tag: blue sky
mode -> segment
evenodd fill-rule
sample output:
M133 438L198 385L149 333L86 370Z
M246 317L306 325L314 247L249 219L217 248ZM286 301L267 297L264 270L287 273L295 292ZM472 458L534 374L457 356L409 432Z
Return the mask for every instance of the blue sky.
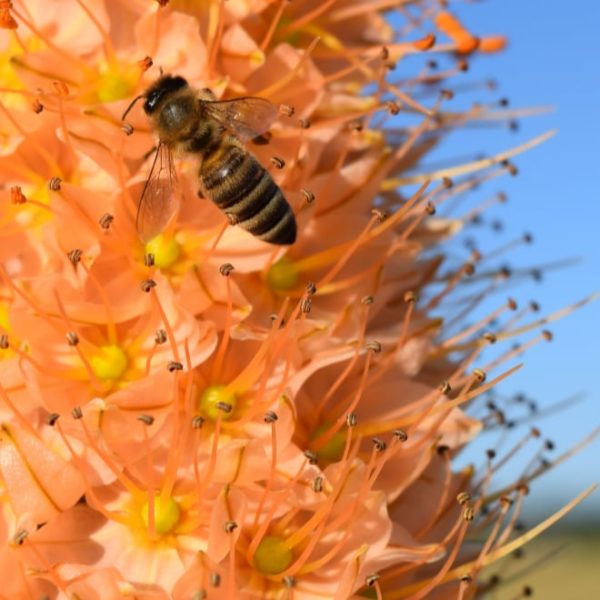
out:
M501 219L505 227L499 234L484 226L477 229L478 246L492 249L528 231L534 235L534 244L519 247L507 257L513 266L545 264L556 260L578 258L577 264L547 273L541 282L528 281L509 291L522 305L535 298L546 315L600 290L600 188L596 175L600 170L600 63L597 42L597 25L600 20L600 1L580 0L569 5L559 0L486 0L478 3L456 2L450 7L475 34L505 33L510 44L503 53L474 60L464 81L483 81L493 76L499 87L494 91L481 89L467 97L489 102L507 96L512 108L553 105L554 111L519 121L519 131L481 130L454 138L439 156L459 156L507 149L548 130L559 129L556 137L515 160L520 175L495 181L484 190L484 195L501 190L508 194L509 203L493 208L486 220ZM555 337L552 343L539 344L524 356L525 368L500 386L502 394L525 392L541 409L581 393L581 399L554 414L533 421L557 446L548 458L569 449L600 424L600 388L598 380L600 353L600 300L549 326ZM600 481L600 444L597 440L578 455L533 484L529 510L534 520L560 507L588 485ZM594 494L571 519L594 519L600 523L600 493ZM468 458L479 457L483 449L494 446L497 437L489 436L477 444ZM514 479L523 463L518 460L504 473L504 482Z

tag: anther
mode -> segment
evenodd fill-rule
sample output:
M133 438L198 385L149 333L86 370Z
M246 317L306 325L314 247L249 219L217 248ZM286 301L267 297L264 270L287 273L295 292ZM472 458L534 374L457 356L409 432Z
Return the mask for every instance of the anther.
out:
M460 505L464 505L469 502L471 501L471 495L467 492L461 492L456 496L457 501Z
M394 71L396 68L396 62L391 60L386 60L384 61L383 62L383 66L387 69L391 71Z
M552 341L554 336L553 335L549 330L543 330L541 333L545 340L549 342Z
M295 111L294 107L288 104L280 104L279 107L279 113L284 116L290 117L294 115Z
M477 368L473 370L473 374L477 380L481 383L485 382L486 377L486 373L482 370Z
M9 339L7 334L1 334L0 337L0 349L1 349L5 350L9 348Z
M425 207L425 211L428 215L432 216L435 215L436 211L435 204L434 206L431 202L427 202Z
M153 64L153 59L149 56L147 56L137 62L138 65L142 71L146 71L151 68Z
M469 63L464 59L460 59L457 63L457 65L458 69L462 72L467 72L469 69Z
M316 294L317 290L317 289L316 285L312 282L308 282L305 287L306 291L306 293L312 296L312 295Z
M461 577L461 581L466 584L468 585L472 583L473 580L471 576L469 575L465 575Z
M406 442L408 439L408 435L403 429L397 428L392 432L394 437L400 441L401 442Z
M153 416L145 414L144 414L137 416L137 420L143 423L148 426L150 426L154 423L155 419Z
M191 597L191 600L205 600L207 597L207 591L203 589L199 589L194 592Z
M154 266L155 262L155 255L152 253L147 253L145 254L144 255L144 266L149 267L150 267Z
M61 416L57 413L50 413L46 418L46 422L49 426L53 427Z
M221 275L228 277L230 274L234 269L233 265L229 263L224 263L219 267L219 271Z
M156 287L157 283L153 280L152 279L148 279L143 281L140 285L142 291L147 293L151 291L152 288Z
M156 0L156 1L161 7L165 7L169 4L170 0Z
M66 337L67 341L70 346L75 346L79 344L79 338L76 332L72 331L68 332L67 331Z
M529 487L526 483L520 483L516 488L518 492L524 495L528 495L529 493L530 488Z
M436 449L438 455L442 456L448 453L449 453L450 449L449 446L445 445L438 445Z
M375 573L366 577L366 583L368 587L373 587L378 580L380 579L380 575L376 573Z
M379 209L375 208L374 208L372 209L371 210L371 214L376 217L379 222L383 222L387 218L387 214L383 211Z
M382 348L381 344L378 341L374 340L370 340L365 344L365 348L370 351L377 353L381 352Z
M302 313L306 314L310 313L311 310L312 300L310 297L305 297L307 298L303 298L300 304L300 308Z
M493 460L496 456L496 454L495 450L491 449L487 449L486 451L486 455L489 460Z
M448 189L452 188L454 184L452 179L448 177L443 177L442 179L442 183L445 188Z
M221 582L221 576L216 572L212 572L210 575L210 583L212 587L219 587Z
M513 503L513 500L507 496L506 495L502 495L499 499L499 502L506 507L510 507Z
M122 122L121 125L121 129L124 134L128 136L132 135L134 132L134 128L130 123L126 122Z
M472 276L475 272L475 268L473 264L471 263L466 263L463 268L465 275L470 276Z
M447 396L448 395L452 392L452 389L450 383L446 380L445 380L440 384L439 388L442 393Z
M483 338L491 344L496 343L497 339L497 336L494 334L490 332L486 332L483 336Z
M278 169L283 169L285 165L285 161L281 158L276 156L272 156L269 161Z
M475 515L474 507L471 505L465 505L463 509L462 516L463 520L469 522L473 520Z
M359 132L363 130L364 126L364 125L361 120L356 120L350 121L347 126L350 131L355 131Z
M389 49L385 46L381 48L380 54L380 58L385 61L389 59Z
M369 295L365 295L367 296L363 296L360 301L361 303L362 304L366 306L373 304L374 300L373 296Z
M311 124L310 120L309 120L305 118L301 118L300 120L299 118L299 125L301 129L306 129L310 128Z
M270 424L275 422L279 419L278 418L277 414L273 411L267 411L269 412L265 413L264 420L265 423Z
M24 529L21 529L17 531L13 537L13 542L18 545L22 545L28 536L28 531Z
M300 192L304 198L304 199L307 204L311 204L315 201L315 197L314 193L304 188L300 190Z
M289 588L293 588L295 587L297 582L296 581L295 577L291 576L292 575L287 575L282 578L283 584L284 582L285 587Z
M195 429L201 429L205 420L204 417L200 416L201 415L197 415L193 417L192 422L192 428Z
M312 486L312 488L315 493L319 493L322 491L323 487L323 478L320 476L316 476L313 481Z
M417 300L417 296L415 292L408 290L410 291L405 292L403 298L404 302L409 303L415 303Z
M533 241L533 236L531 233L527 232L523 234L523 241L528 244L532 243Z
M551 440L546 440L545 443L545 448L550 451L554 450L555 449L555 445L553 441Z
M446 89L442 89L440 92L441 97L446 100L452 100L454 97L454 93L450 90Z
M105 230L108 230L114 220L114 216L109 213L105 213L100 217L99 222L100 227Z
M376 452L380 453L381 452L385 451L387 447L387 445L384 441L379 438L374 437L376 438L372 438L372 441L374 445Z
M394 116L400 113L400 106L397 102L391 101L386 101L385 105L389 113L390 114Z
M215 407L223 412L227 414L231 413L233 409L232 405L228 403L220 401L215 404Z
M524 597L531 597L533 594L533 588L532 590L531 586L524 586L522 592Z
M530 433L533 438L537 438L541 437L541 433L540 429L536 427L532 427Z
M23 204L26 202L26 198L22 191L20 186L13 186L10 188L11 202L14 204Z
M67 253L67 256L72 264L75 266L80 262L82 254L82 251L79 249L74 249Z
M306 450L303 452L304 456L308 459L309 464L313 465L317 465L318 459L317 454L310 450Z
M233 226L237 225L239 222L239 217L236 215L230 212L226 212L225 215L230 225Z
M167 339L167 334L165 330L163 329L157 329L155 333L155 337L154 340L157 345L163 344L166 343Z
M83 417L83 413L81 407L77 406L71 410L71 414L74 419L77 420L81 419Z
M58 80L56 80L51 83L59 95L63 97L67 97L69 94L69 89L65 82Z
M518 304L517 303L514 299L510 298L508 298L507 303L508 308L512 311L514 311L518 308Z
M357 417L355 413L351 411L346 417L346 423L347 427L352 427L356 426L357 422Z
M238 526L236 522L232 520L228 521L224 524L224 531L227 533L232 533Z

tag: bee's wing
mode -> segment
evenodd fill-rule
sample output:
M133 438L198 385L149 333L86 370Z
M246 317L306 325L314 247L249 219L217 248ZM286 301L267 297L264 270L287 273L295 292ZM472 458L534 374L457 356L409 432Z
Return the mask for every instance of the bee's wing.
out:
M167 144L160 143L157 149L150 173L144 187L139 201L136 219L136 228L139 237L145 244L164 230L177 211L178 205L178 183L171 150Z
M217 121L226 129L232 132L242 141L247 141L265 132L277 117L278 113L278 108L266 99L257 97L243 97L235 99L222 101L200 101L205 109L213 119Z

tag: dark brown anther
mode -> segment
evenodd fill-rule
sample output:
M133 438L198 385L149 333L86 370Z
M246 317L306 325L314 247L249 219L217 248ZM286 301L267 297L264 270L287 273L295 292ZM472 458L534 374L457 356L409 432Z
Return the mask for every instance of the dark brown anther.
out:
M408 434L402 429L398 428L392 431L393 435L393 436L401 442L406 442L408 439Z
M475 266L471 263L466 263L464 266L464 271L465 275L470 276L472 276L474 274L475 270Z
M380 575L376 573L375 573L366 577L366 583L368 587L373 587L379 579Z
M157 329L155 333L155 337L154 340L157 345L163 344L166 343L167 339L167 334L165 330L163 329Z
M58 191L61 189L61 185L62 181L59 177L53 177L49 180L48 184L48 188L52 191Z
M384 61L383 62L383 66L387 69L391 71L394 71L396 68L396 62L391 60L386 60Z
M312 296L312 295L316 294L317 290L317 289L316 285L312 282L308 282L305 287L306 291L306 293Z
M527 244L529 244L533 242L533 236L531 233L527 232L523 234L523 241Z
M173 372L178 371L182 371L184 367L182 363L175 361L170 361L167 366L167 370L172 373Z
M413 291L409 290L409 291L405 292L403 296L404 303L405 302L409 304L416 303L417 299L417 295Z
M374 444L375 450L376 452L380 453L386 450L387 446L387 445L384 441L379 438L375 437L376 438L372 438L372 443Z
M346 417L346 425L351 428L357 425L357 417L355 413L351 411Z
M312 300L310 297L306 297L301 300L300 304L300 308L302 313L306 314L310 313L312 304Z
M69 95L69 89L65 82L60 80L56 80L52 82L52 84L59 96L66 97Z
M72 409L71 414L74 419L77 420L82 419L83 415L81 407L77 406Z
M230 404L225 402L217 402L215 405L216 408L221 411L227 414L231 413L234 407Z
M479 383L483 383L486 379L486 373L481 369L477 368L473 370L473 374L476 379Z
M304 198L306 204L312 204L315 200L315 195L309 190L303 188L303 189L300 190L300 192Z
M124 134L128 136L131 136L134 132L134 127L129 123L125 121L121 123L121 129Z
M36 98L32 103L32 109L36 114L40 114L44 109L44 107L40 100Z
M496 343L497 339L497 336L494 334L490 332L486 332L485 334L484 332L483 338L491 344Z
M75 266L80 262L82 255L82 251L79 249L74 249L67 253L67 256L71 263Z
M66 337L67 341L70 346L77 346L79 343L79 338L76 332L72 331L68 332L67 331Z
M318 493L322 492L323 486L323 478L320 476L316 476L313 481L312 486L313 492Z
M500 504L504 506L506 508L510 507L513 504L513 500L509 497L505 495L501 495L499 499Z
M234 269L233 265L229 263L223 263L219 268L219 270L220 274L226 277L229 276Z
M148 426L151 426L154 422L155 420L153 416L145 414L144 414L137 416L137 420Z
M385 101L385 106L389 114L393 116L397 115L400 111L400 107L399 103L392 101L387 101L386 103Z
M555 445L553 441L551 440L546 440L544 445L546 450L547 450L551 451L555 449Z
M436 208L434 204L430 202L427 202L425 206L425 211L429 216L435 215L436 211Z
M360 301L362 305L368 306L372 304L373 304L374 300L373 296L369 295L365 295L367 296L363 296Z
M486 455L488 459L489 460L493 460L496 456L496 451L493 449L487 449L486 451Z
M549 342L552 341L554 336L553 335L549 330L543 330L541 333L545 340Z
M451 90L445 89L444 89L440 91L440 93L441 97L446 100L451 100L454 98L454 94Z
M530 309L534 312L539 312L540 308L541 308L539 303L535 301L530 301L529 305Z
M313 465L317 465L318 459L317 454L310 450L305 450L303 454L308 460L309 464Z
M311 124L310 120L309 120L305 118L301 118L300 120L299 118L299 125L301 129L306 129L310 128Z
M389 49L385 46L381 48L380 54L380 58L385 61L389 59Z
M428 68L432 70L436 70L438 68L438 64L437 61L433 60L428 60L427 63L426 62Z
M537 438L541 437L541 433L540 429L536 427L532 427L530 431L531 435L533 438Z
M9 339L7 334L1 334L0 337L0 349L5 350L9 348Z
M252 138L252 143L256 145L263 146L268 145L272 138L272 133L268 131L263 133Z
M357 119L356 120L350 121L347 126L350 131L355 131L359 132L363 130L364 126L361 120Z
M525 483L524 482L519 484L516 488L518 492L524 495L528 495L530 490L529 486Z
M107 230L109 229L111 225L114 220L114 216L108 213L104 213L99 220L99 224L102 229Z
M295 108L291 105L287 104L280 104L279 107L279 114L283 115L284 116L289 117L293 116L295 112Z
M221 576L216 572L211 572L210 577L210 585L213 587L219 587L221 582Z
M374 353L380 353L382 349L381 345L378 341L374 340L370 340L366 342L365 347L368 350Z
M28 531L24 529L21 529L17 531L13 537L13 541L15 544L20 546L24 543L28 536Z
M230 225L233 226L237 225L239 222L239 217L236 215L230 212L226 212L225 215Z
M442 393L443 394L447 396L452 392L451 384L446 380L445 380L440 384L439 388Z
M228 521L224 524L224 529L226 533L232 533L238 526L236 522L232 520Z
M53 427L61 416L57 413L50 413L46 418L46 422L48 425Z
M449 446L445 445L442 444L442 445L437 446L436 450L438 454L438 455L442 456L449 453L451 451L450 450Z
M469 63L464 59L459 59L457 63L457 68L462 72L467 72L469 69Z
M281 158L276 156L272 156L270 159L271 163L278 169L283 169L285 165L285 161Z
M139 68L144 72L151 68L153 65L153 59L149 56L145 56L143 59L139 60L137 64L138 64Z
M296 578L290 575L285 575L282 579L282 581L286 588L290 589L295 587L297 583Z
M371 214L376 217L379 222L383 222L387 218L387 214L382 210L380 209L375 208L371 209Z
M533 588L530 586L526 585L525 587L524 585L522 592L524 597L529 597L533 596Z
M24 204L27 200L20 186L12 186L10 189L11 202L14 204Z
M471 501L471 495L467 492L460 492L457 496L456 498L459 505L464 505Z
M170 0L156 0L156 1L161 7L165 7L169 4Z
M269 412L265 413L264 420L265 423L270 424L275 423L278 419L278 418L277 414L273 411L267 411Z
M513 299L512 298L508 298L507 303L508 308L512 311L513 311L517 310L518 306L517 302Z
M144 264L146 267L150 267L154 266L155 262L155 255L152 253L147 253L145 254L144 255Z
M454 184L452 179L448 177L443 177L442 179L442 183L445 188L448 189L452 188Z
M142 291L148 293L157 285L156 281L155 281L151 279L148 279L143 281L140 285Z
M201 429L205 420L204 417L200 416L201 415L197 415L193 417L192 422L192 428L195 429Z
M501 98L499 101L499 105L504 108L508 106L509 104L509 99L507 98Z

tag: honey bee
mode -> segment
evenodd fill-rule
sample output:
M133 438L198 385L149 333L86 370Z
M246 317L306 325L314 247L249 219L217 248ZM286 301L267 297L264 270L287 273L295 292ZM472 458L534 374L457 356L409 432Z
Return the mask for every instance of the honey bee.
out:
M123 120L137 100L144 98L143 108L159 140L153 164L139 201L136 223L138 234L142 241L148 241L163 231L177 210L176 177L173 154L189 154L197 156L200 161L198 173L200 188L198 194L212 200L226 215L231 223L238 225L260 239L273 244L286 245L294 243L297 229L294 215L281 190L270 175L247 149L243 143L265 132L278 114L277 108L264 98L249 97L218 101L209 90L198 91L191 87L183 77L164 75L133 101L123 116Z

